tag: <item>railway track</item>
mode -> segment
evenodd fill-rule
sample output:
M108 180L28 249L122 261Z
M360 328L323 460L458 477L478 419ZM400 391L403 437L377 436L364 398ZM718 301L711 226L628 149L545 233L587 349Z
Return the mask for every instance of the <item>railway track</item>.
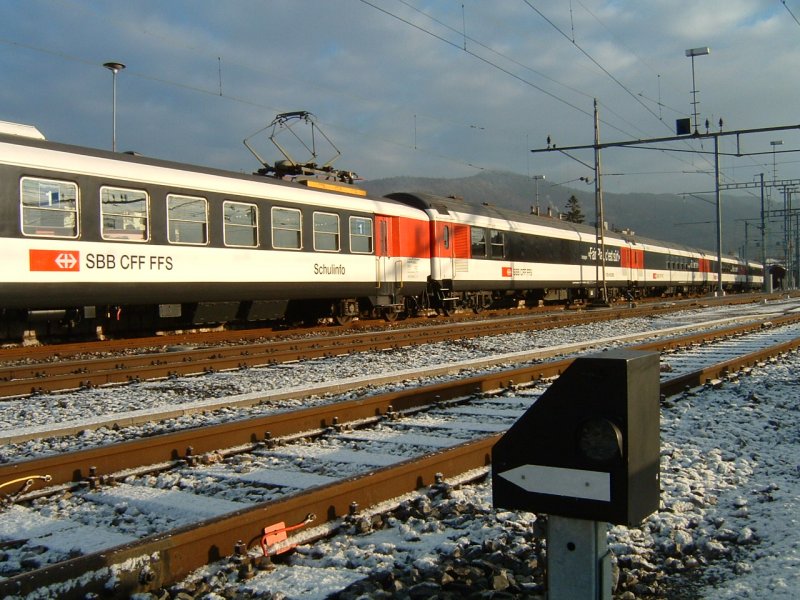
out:
M470 471L480 477L497 436L527 408L544 388L535 382L559 374L569 361L563 360L415 390L295 412L246 423L231 423L201 431L190 431L92 451L2 466L0 482L49 474L57 490L80 489L73 494L85 499L94 495L101 506L130 507L145 514L144 505L186 506L186 491L167 501L168 491L162 490L157 501L136 482L160 479L166 489L177 479L196 491L203 479L213 478L216 503L192 500L192 504L201 504L189 522L154 520L142 539L126 539L114 549L106 549L19 574L0 582L0 591L9 596L60 582L71 573L96 574L86 579L82 592L106 585L109 564L135 565L128 571L114 574L120 592L157 588L186 575L209 559L238 552L238 563L252 567L253 559L246 551L261 530L276 523L301 523L312 513L321 521L334 521L362 508ZM724 377L800 345L799 325L787 323L749 324L746 332L720 331L712 345L710 333L639 346L664 353L662 391L665 397ZM10 537L7 528L24 521L20 514L5 513L2 523L5 538ZM299 436L317 440L312 444L284 445L284 440ZM326 463L328 470L305 471L298 465ZM183 469L183 475L172 477L170 469ZM24 507L12 506L11 511L25 511Z
M335 325L332 321L315 327L284 328L264 327L226 329L220 328L180 331L164 331L154 335L133 336L74 341L67 339L41 343L37 341L23 345L6 340L0 348L0 363L21 362L44 362L88 354L125 353L138 350L147 351L164 346L237 344L269 340L278 341L310 335L323 337L351 333L393 331L399 329L428 326L437 320L435 313L389 323L378 320L356 320L344 325ZM719 297L655 299L649 298L638 301L636 307L626 302L617 302L608 311L624 311L628 314L644 313L648 311L663 312L689 309L693 307L734 305L776 301L790 296L784 293L753 293L730 295ZM460 310L446 318L446 323L473 323L495 318L515 318L521 313L535 319L569 322L586 313L582 305L572 307L554 306L486 310L479 314ZM601 315L605 310L589 311Z
M371 352L435 342L554 328L627 318L656 315L687 309L686 304L669 304L656 306L650 305L581 312L461 321L448 324L313 337L258 341L251 338L248 343L202 347L189 347L179 344L169 344L165 350L143 352L86 358L55 360L54 352L61 356L126 348L117 342L106 344L75 345L38 350L38 359L33 350L6 349L0 352L0 360L18 363L0 368L0 398L17 397L48 392L71 390L246 368L361 352ZM212 340L221 341L221 332L212 332Z
M12 430L0 428L0 443L19 444L45 436L56 437L83 434L89 430L121 430L117 442L134 436L126 433L127 429L160 421L181 420L181 427L197 427L204 414L214 411L243 410L251 406L253 412L277 412L269 407L288 403L318 405L328 402L352 388L400 385L404 380L437 377L450 377L464 370L484 369L493 365L546 360L610 344L634 343L644 339L663 338L751 321L751 327L758 327L765 314L777 321L794 318L788 303L785 317L773 308L754 306L747 314L707 321L703 314L683 315L679 321L687 324L664 329L650 328L654 322L638 320L630 330L617 326L611 329L618 332L611 338L598 340L590 331L579 334L575 328L572 336L550 335L551 339L572 339L568 344L534 343L530 350L502 352L499 342L515 336L486 337L479 345L462 341L456 345L462 360L437 362L420 368L400 369L395 365L388 369L378 366L379 374L343 378L337 368L309 378L290 376L282 387L275 377L294 373L299 367L301 373L312 374L316 361L237 372L235 379L270 383L258 386L263 392L237 394L233 390L227 393L214 389L209 399L198 400L197 394L208 395L210 391L191 392L202 381L189 380L151 384L154 394L147 393L148 386L131 389L131 402L119 402L120 391L53 398L43 396L26 402L19 400L7 403L8 410L0 410L0 420ZM51 415L47 419L35 418L25 427L14 425L30 408L36 412ZM181 402L171 394L158 395L160 390L173 387L182 392L188 392L186 401ZM75 420L71 402L77 401L92 413ZM360 356L375 357L374 353L348 355L348 362L357 363L359 373L364 371ZM151 426L137 435L153 436L158 431ZM408 351L396 353L401 358L415 354L412 346ZM518 334L529 348L531 343L526 334ZM324 359L326 364L337 365L341 361ZM332 373L334 378L330 383L325 373ZM223 381L235 377L230 373ZM491 348L488 355L483 347Z

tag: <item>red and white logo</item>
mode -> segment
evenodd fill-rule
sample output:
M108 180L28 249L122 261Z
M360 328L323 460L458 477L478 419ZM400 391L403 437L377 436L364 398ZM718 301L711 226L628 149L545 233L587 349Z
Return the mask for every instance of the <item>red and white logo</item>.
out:
M512 268L510 267L502 267L502 277L512 277Z
M79 251L62 250L51 250L29 249L29 271L52 271L56 272L69 271L80 271L80 255Z

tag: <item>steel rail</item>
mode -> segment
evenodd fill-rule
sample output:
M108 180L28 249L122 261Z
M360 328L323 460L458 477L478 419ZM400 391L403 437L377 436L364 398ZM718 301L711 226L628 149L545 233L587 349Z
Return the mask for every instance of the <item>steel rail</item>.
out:
M634 317L653 313L652 306L639 308L611 309L588 313L561 313L544 318L536 317L511 318L453 323L420 328L408 328L363 333L277 341L221 347L146 353L135 355L29 364L0 367L0 397L17 397L38 393L68 390L177 376L229 370L361 352L369 352L419 344L543 329L583 323ZM662 307L657 312L676 309L672 307Z
M421 387L303 409L165 434L74 452L0 465L0 482L45 473L51 476L51 486L86 481L93 482L116 473L152 464L161 464L179 460L196 460L203 455L220 449L267 443L272 439L322 431L327 428L368 419L382 418L395 413L421 408L430 404L521 385L561 375L573 359L563 359ZM728 328L635 345L634 349L662 352L761 329L765 323L751 323ZM707 367L665 382L665 394L677 393L687 386L698 386L735 368L735 359L721 363L719 368ZM789 315L769 321L776 326L800 321L800 315ZM790 350L800 343L798 339L781 347L780 351ZM761 358L755 356L747 358L743 365L751 366Z
M265 527L275 523L297 523L313 513L326 523L349 515L353 506L370 507L435 483L441 477L452 477L490 464L492 447L500 435L460 445L425 457L411 459L398 464L318 488L284 499L258 505L212 520L180 528L108 550L79 557L0 581L0 597L24 596L69 581L70 585L58 589L58 597L63 600L82 599L90 592L117 597L156 590L182 578L201 566L230 555L243 544L250 546L259 539ZM114 579L114 589L108 589L108 579ZM80 573L80 581L70 581Z

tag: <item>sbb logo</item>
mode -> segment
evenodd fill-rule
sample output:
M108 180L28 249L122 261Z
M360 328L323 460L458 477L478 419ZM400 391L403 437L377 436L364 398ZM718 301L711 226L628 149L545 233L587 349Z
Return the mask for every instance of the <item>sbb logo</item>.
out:
M73 272L80 271L80 252L68 250L49 250L31 249L29 252L29 271L53 271L58 272L69 271Z

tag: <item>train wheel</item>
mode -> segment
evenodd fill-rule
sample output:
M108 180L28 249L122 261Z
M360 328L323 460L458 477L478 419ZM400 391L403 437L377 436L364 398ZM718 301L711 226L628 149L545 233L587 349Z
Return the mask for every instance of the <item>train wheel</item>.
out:
M397 320L398 316L398 312L392 309L389 309L383 312L383 319L387 322L393 322Z
M349 324L353 321L353 317L349 315L337 315L333 317L336 324L342 326Z

